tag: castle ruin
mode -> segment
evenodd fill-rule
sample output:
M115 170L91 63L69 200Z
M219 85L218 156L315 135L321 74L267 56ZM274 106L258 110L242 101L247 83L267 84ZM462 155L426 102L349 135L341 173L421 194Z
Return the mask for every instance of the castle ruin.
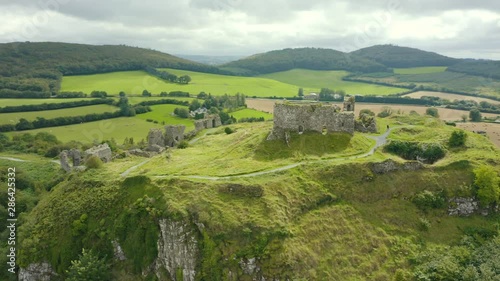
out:
M294 103L290 102L278 103L274 104L274 125L271 133L268 137L267 140L283 139L287 139L287 135L291 132L301 134L304 132L311 131L325 134L337 132L343 132L353 134L355 129L354 97L346 97L343 106L343 111L336 105L317 103Z

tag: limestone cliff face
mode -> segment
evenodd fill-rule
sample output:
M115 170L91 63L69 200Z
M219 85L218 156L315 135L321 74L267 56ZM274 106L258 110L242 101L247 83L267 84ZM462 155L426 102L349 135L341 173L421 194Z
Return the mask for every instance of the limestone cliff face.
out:
M160 273L162 268L166 269L172 280L179 281L194 281L195 279L196 272L195 268L198 261L199 255L198 243L195 229L184 222L179 222L166 219L159 220L160 234L158 242L158 256L154 266L155 272L159 279L161 279ZM180 271L182 274L182 279L178 279Z
M19 281L47 281L54 280L54 277L58 275L56 274L49 263L32 263L26 268L20 268L18 278Z

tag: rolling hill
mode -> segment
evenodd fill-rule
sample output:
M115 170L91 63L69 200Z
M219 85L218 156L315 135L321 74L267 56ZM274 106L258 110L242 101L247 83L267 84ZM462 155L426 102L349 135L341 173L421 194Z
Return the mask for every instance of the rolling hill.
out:
M59 91L61 76L68 75L91 74L144 69L145 66L158 67L165 67L213 73L222 73L218 68L180 58L157 51L121 45L117 46L107 45L99 46L76 44L44 42L38 43L14 43L0 44L0 97L48 97Z
M299 48L295 49L289 49L277 50L255 55L242 59L222 65L221 68L242 74L251 75L264 74L290 70L296 68L300 68L314 70L344 70L354 72L379 72L388 71L388 68L372 60L361 57L357 55L348 54L338 51L330 49L310 48Z
M429 52L413 48L390 45L378 45L365 48L352 52L351 54L376 61L377 62L391 68L406 68L413 67L436 66L449 66L459 62L459 60L441 55L433 52Z

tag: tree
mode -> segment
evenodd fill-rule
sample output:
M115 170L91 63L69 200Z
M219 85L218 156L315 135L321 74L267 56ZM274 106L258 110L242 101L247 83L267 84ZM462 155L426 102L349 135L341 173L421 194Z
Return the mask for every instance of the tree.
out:
M466 135L465 131L453 131L451 135L449 140L448 143L450 147L457 147L462 146L464 145L467 138L467 133Z
M429 108L427 108L426 111L426 115L432 116L436 118L440 118L439 117L438 109L433 107Z
M152 96L151 92L150 92L145 89L144 91L143 89L142 96L147 97L151 97Z
M303 88L299 88L298 92L298 96L301 97L305 96L304 95L303 90Z
M189 117L189 113L188 109L184 108L175 108L174 110L174 114L181 118L187 118Z
M461 118L462 122L466 122L467 120L467 115L463 114L462 116L461 114Z
M67 271L67 281L102 281L111 280L108 266L105 259L101 259L90 250L83 249L81 254L78 260L71 261L71 265Z
M475 178L474 183L478 189L477 190L477 195L481 203L486 206L492 203L498 202L500 198L500 178L494 168L490 166L484 165L474 169Z
M193 100L190 105L189 108L190 111L194 111L200 108L201 107L201 103L196 99L193 99Z
M126 95L126 93L122 91L119 92L119 97L125 97Z
M32 129L34 128L33 123L23 118L21 118L17 124L15 126L16 130L27 130Z
M482 120L482 116L480 111L476 108L471 110L470 110L469 114L469 118L470 118L472 122L480 122Z

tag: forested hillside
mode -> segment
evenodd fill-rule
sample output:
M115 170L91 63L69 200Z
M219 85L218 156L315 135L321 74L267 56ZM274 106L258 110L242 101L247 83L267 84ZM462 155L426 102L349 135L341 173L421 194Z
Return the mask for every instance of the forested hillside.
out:
M381 72L388 71L388 68L372 60L330 49L310 48L300 48L296 49L288 49L271 51L266 53L256 55L222 65L222 67L241 74L253 75L270 73L289 70L296 68L300 68L314 70L344 70L354 72Z
M435 53L407 47L402 47L391 45L378 45L365 48L352 52L351 54L374 60L379 63L392 68L402 68L428 66L449 66L458 62L459 60Z
M31 43L14 43L0 44L0 97L48 97L58 92L62 75L68 75L89 74L143 69L147 66L154 67L164 67L214 73L221 73L218 68L194 62L157 51L134 47L105 45L101 46L61 43Z
M462 61L452 66L448 67L448 71L459 72L468 74L481 76L489 78L500 79L500 61L482 60L462 60Z

